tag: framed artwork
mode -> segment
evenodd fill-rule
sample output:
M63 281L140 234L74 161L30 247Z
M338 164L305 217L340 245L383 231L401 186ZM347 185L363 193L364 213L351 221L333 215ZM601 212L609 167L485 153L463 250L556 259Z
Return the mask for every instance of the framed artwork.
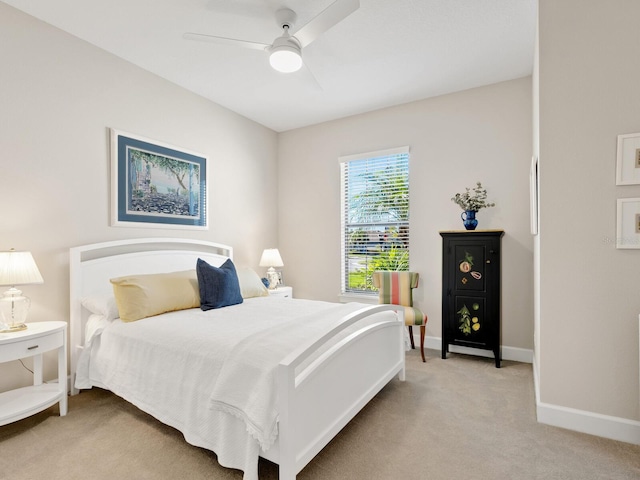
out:
M620 249L640 249L640 198L626 198L617 200L617 224L616 247Z
M172 228L207 229L207 158L200 154L117 130L111 128L111 225L122 226L156 228Z
M617 152L616 181L616 185L629 185L640 184L640 133L631 134L618 135L617 140Z
M538 195L539 188L538 185L538 158L534 155L532 158L530 170L530 212L531 234L536 236L538 233L539 204Z
M283 286L285 286L283 275L282 271L277 271L277 275L278 279L277 285L278 287Z

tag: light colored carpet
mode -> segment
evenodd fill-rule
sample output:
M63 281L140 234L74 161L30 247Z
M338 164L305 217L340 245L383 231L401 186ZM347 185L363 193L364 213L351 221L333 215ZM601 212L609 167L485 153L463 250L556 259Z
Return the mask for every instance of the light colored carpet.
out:
M447 480L454 479L539 480L640 479L640 447L538 424L535 419L535 404L531 365L504 361L502 369L496 369L492 359L452 354L445 360L439 359L439 351L428 351L427 363L423 365L416 350L407 354L407 382L392 381L297 477L301 480L386 479ZM27 419L0 428L0 478L4 480L147 479L241 479L243 473L219 466L214 453L188 445L180 433L162 424L109 392L94 389L70 398L69 415L60 418L56 406ZM260 479L277 479L277 465L260 460Z

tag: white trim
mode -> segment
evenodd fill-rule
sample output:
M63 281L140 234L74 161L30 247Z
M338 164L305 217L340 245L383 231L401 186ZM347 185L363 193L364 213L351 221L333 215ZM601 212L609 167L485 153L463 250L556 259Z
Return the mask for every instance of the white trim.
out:
M516 361L526 363L532 363L536 406L537 421L544 424L633 444L640 445L640 421L632 420L545 403L540 402L539 375L534 356L533 350L524 349L516 347L501 346L502 360ZM488 350L474 349L451 345L449 345L450 352L457 353L472 354L478 356L493 358L493 353ZM441 339L437 337L425 337L425 348L441 350ZM419 337L413 340L419 341Z
M539 402L537 402L536 410L538 422L549 425L620 441L638 445L640 445L640 422L612 416L604 415L586 411Z
M640 445L640 422L623 418L606 415L540 402L539 377L535 362L533 362L533 371L536 405L536 411L537 421L540 423L624 442Z
M501 360L515 361L525 363L532 363L533 359L533 350L516 347L501 346ZM487 350L464 347L455 345L449 345L449 351L452 353L466 354L490 358L494 358L492 350ZM425 339L425 348L437 350L441 351L442 341L441 337L435 337L427 336ZM419 344L419 331L414 330L414 344L417 340Z
M534 354L534 358L532 363L533 367L534 392L535 394L536 405L540 404L539 389L539 377L536 359L535 356L535 352Z
M401 146L398 147L381 150L371 152L367 152L349 155L341 156L338 157L340 163L343 163L355 160L359 160L369 158L374 158L397 154L410 153L410 146Z

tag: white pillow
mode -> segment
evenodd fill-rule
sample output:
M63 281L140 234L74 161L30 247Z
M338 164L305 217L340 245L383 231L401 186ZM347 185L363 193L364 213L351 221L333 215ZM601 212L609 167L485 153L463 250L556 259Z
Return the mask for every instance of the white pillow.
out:
M238 267L236 271L238 278L242 296L244 299L248 298L264 296L268 296L269 292L262 282L259 276L255 271L248 267Z
M90 295L82 298L81 301L82 306L94 314L103 316L105 318L110 321L119 317L119 314L115 299L112 295Z

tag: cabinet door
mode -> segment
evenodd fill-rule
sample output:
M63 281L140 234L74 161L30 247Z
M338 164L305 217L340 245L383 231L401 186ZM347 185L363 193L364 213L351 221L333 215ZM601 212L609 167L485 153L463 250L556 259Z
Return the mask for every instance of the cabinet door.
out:
M453 333L452 338L459 341L468 342L470 347L475 345L483 347L489 344L491 339L491 322L486 310L486 299L483 297L473 296L453 295Z

